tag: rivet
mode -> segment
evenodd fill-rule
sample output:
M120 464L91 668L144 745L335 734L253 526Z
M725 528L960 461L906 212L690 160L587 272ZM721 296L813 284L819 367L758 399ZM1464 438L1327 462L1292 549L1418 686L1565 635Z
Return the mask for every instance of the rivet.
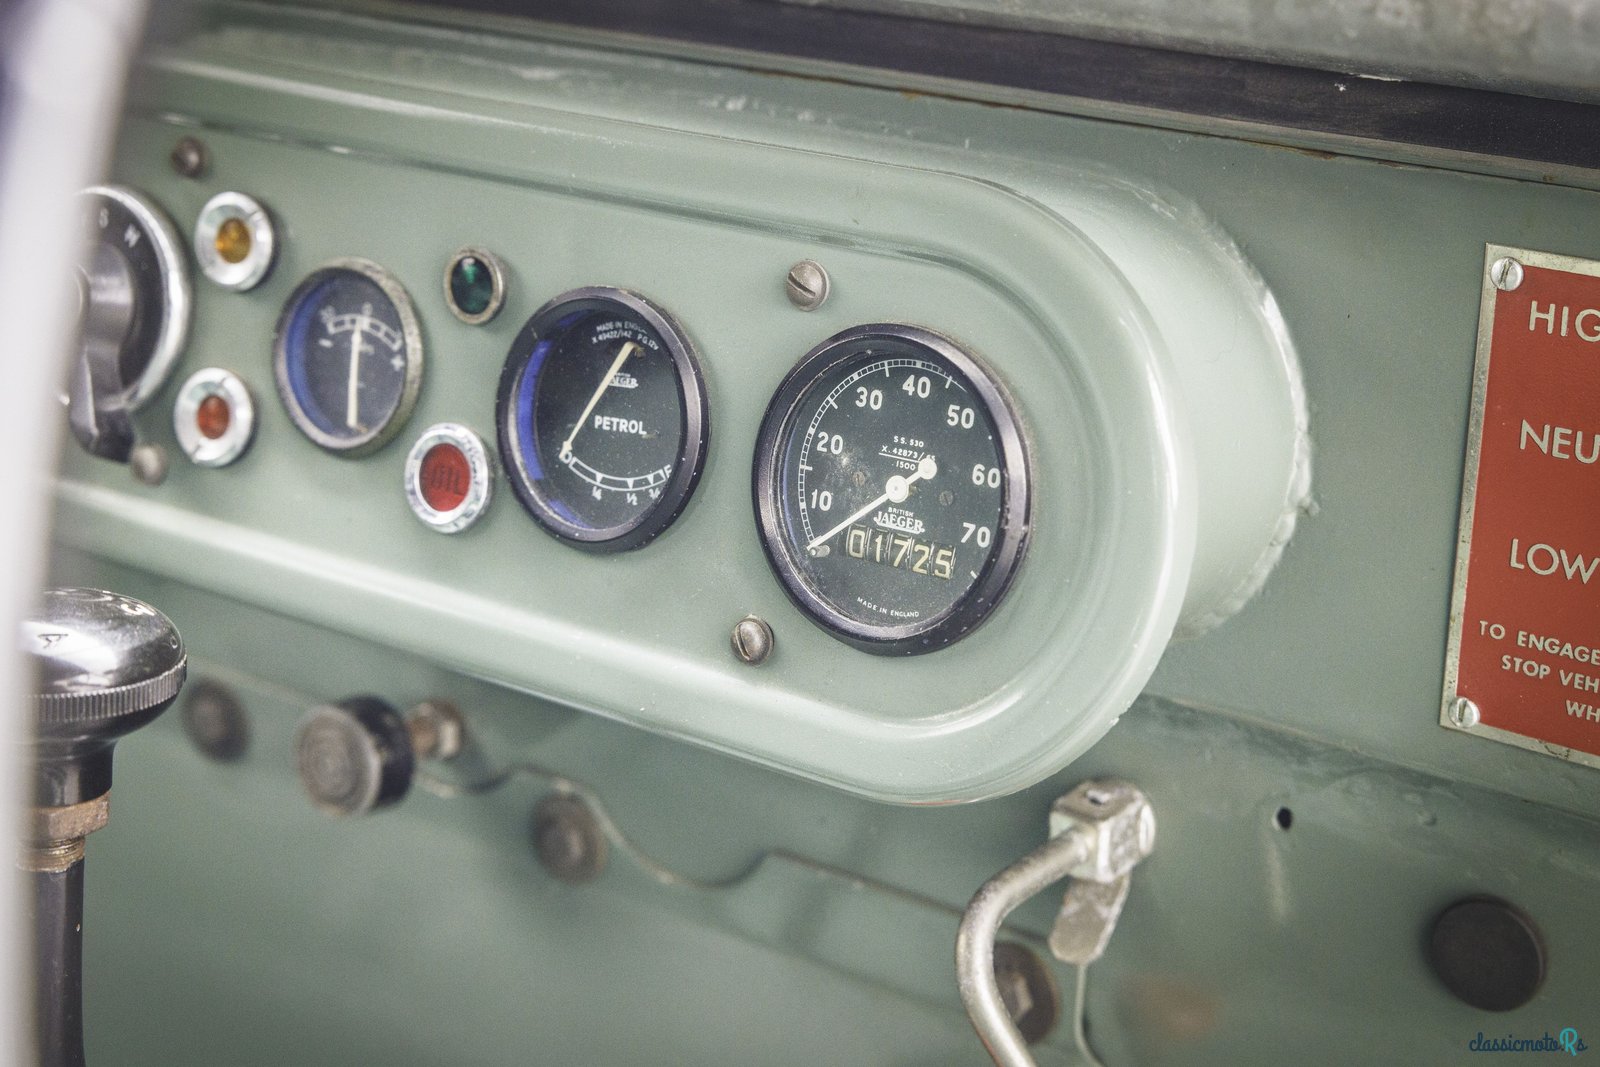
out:
M597 878L605 869L608 858L607 842L594 813L580 797L556 793L545 796L535 808L531 827L533 844L538 861L552 877L569 884L582 884Z
M176 143L170 155L170 161L176 173L184 178L198 179L206 173L209 163L209 154L203 142L192 136L185 136Z
M154 487L161 485L169 472L170 459L166 450L158 444L147 442L136 446L131 453L129 459L130 470L135 480L147 486Z
M1499 290L1510 291L1517 289L1522 283L1524 276L1524 269L1521 263L1512 257L1501 257L1492 263L1489 270L1489 276L1492 284Z
M1448 712L1448 716L1451 723L1460 729L1471 729L1481 722L1481 712L1475 702L1463 696L1457 696L1450 705Z
M775 640L774 634L769 624L752 614L740 620L733 629L731 636L732 649L742 662L751 665L759 665L767 660L773 651Z
M248 750L250 736L248 720L241 704L231 688L210 679L202 678L190 683L186 691L181 723L189 739L202 754L218 762L235 762Z
M785 288L789 300L802 311L812 311L821 306L827 299L830 291L830 279L825 269L814 260L802 260L790 268L786 279Z

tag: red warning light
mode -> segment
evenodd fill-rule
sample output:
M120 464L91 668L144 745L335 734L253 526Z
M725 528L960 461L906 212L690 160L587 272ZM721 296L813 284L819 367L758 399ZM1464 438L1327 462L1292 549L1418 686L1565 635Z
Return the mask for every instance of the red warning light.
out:
M460 506L467 497L471 481L471 472L468 458L458 446L447 442L437 444L428 450L421 462L418 478L422 498L429 507L439 512L449 512Z
M198 406L195 417L196 427L205 438L212 440L220 439L227 431L231 422L231 408L228 401L224 396L215 393L205 397Z

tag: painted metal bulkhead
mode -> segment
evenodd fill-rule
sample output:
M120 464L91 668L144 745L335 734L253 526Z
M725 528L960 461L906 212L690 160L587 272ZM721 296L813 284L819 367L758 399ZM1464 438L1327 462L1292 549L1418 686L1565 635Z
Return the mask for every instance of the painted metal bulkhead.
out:
M983 879L1038 843L1054 795L1101 774L1137 781L1159 813L1162 836L1087 987L1090 1041L1105 1063L1455 1062L1476 1033L1595 1027L1585 898L1600 876L1593 772L1440 730L1437 714L1484 242L1600 256L1592 191L1470 173L1474 164L1400 165L1025 107L882 87L548 29L219 5L147 56L112 171L188 224L212 193L236 187L268 205L285 240L272 276L247 295L202 291L182 372L221 364L256 386L260 423L251 453L220 471L178 466L159 489L73 455L59 485L57 574L158 602L183 628L195 671L236 687L256 730L241 764L205 763L170 721L124 744L114 820L90 881L90 1052L104 1062L983 1063L956 1000L950 963L957 910ZM860 655L806 624L777 588L754 540L747 471L766 395L812 343L858 321L921 321L972 343L1015 391L1031 427L1041 512L1019 583L988 624L944 653L895 661ZM492 430L493 381L519 323L554 292L592 282L635 286L675 311L703 351L713 412L711 457L694 500L659 543L622 557L585 557L543 537L505 495L471 532L442 539L411 519L399 485L406 444L433 421ZM641 854L689 877L674 884L627 852L591 887L559 886L540 872L523 837L541 779L530 773L483 797L418 796L367 823L323 822L295 791L288 739L304 707L359 691L460 702L495 763L531 762L586 783ZM296 281L334 255L372 256L405 280L420 308L430 361L416 415L395 444L363 461L332 459L296 435L269 388L272 320ZM1440 907L1478 893L1510 898L1542 924L1551 960L1545 990L1527 1009L1492 1017L1454 1001L1428 970L1420 945ZM506 311L482 328L450 318L435 291L442 263L467 242L497 251L513 277ZM782 292L785 270L804 256L826 263L835 289L820 310L798 313ZM755 669L728 654L728 628L751 611L774 624L777 652ZM166 156L185 133L205 140L214 166L200 182L174 176ZM1050 901L1018 912L1017 935L1041 951ZM1040 1049L1041 1062L1078 1062L1066 1023ZM1007 794L943 809L881 804Z

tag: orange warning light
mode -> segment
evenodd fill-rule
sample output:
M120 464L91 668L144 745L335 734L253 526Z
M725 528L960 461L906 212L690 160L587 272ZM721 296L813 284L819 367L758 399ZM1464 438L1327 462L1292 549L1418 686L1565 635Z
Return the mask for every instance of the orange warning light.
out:
M222 222L217 231L214 242L217 253L225 261L230 264L240 263L250 254L252 246L252 238L249 226L241 218L231 217Z
M228 400L220 394L213 394L206 397L198 406L195 417L196 427L205 438L215 440L223 436L230 426L232 413Z

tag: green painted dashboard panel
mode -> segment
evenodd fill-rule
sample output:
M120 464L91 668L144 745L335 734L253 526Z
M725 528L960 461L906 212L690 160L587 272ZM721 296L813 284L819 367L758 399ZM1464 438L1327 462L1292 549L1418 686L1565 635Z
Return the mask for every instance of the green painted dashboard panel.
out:
M1600 257L1597 194L1561 186L1366 160L786 74L721 57L669 57L641 41L596 42L511 23L418 30L395 19L220 6L152 58L126 126L113 177L148 189L185 227L211 191L239 187L278 209L287 249L268 284L243 298L208 289L180 375L212 363L236 369L257 389L263 436L244 462L217 472L179 467L159 490L77 455L67 459L59 501L57 576L141 595L174 614L202 672L238 686L258 733L242 766L205 764L170 718L122 748L113 826L90 843L90 1056L116 1063L984 1063L953 993L954 913L986 877L1040 842L1050 799L1085 777L1115 773L1150 792L1161 829L1107 955L1088 972L1089 1038L1105 1064L1464 1062L1476 1033L1600 1032L1590 899L1600 878L1597 772L1444 731L1436 726L1484 243ZM1038 239L964 216L962 194L911 228L899 212L928 173L1003 173L1013 189L1055 172L1066 190L1110 175L1199 208L1234 238L1275 295L1305 367L1316 454L1315 503L1261 594L1220 628L1166 649L1143 698L1072 765L1013 795L950 808L893 807L720 753L692 720L720 716L777 751L783 727L737 718L750 704L816 710L862 692L896 703L884 722L1047 682L1037 645L1005 647L1098 575L1047 568L1067 529L1046 523L1019 596L949 659L870 660L811 630L782 597L756 547L745 475L765 396L794 358L839 327L878 317L946 319L1014 379L1009 356L1078 335L1070 314L1019 316L1007 293L1048 290L1054 278L995 286L997 267L951 269L979 251ZM676 309L708 352L715 417L708 475L680 524L649 551L598 562L548 541L504 493L483 525L458 542L423 531L405 510L398 479L406 439L446 416L491 432L492 382L520 320L561 288L597 279L636 285ZM289 740L304 705L357 692L459 700L497 762L531 761L593 786L618 824L647 854L722 889L665 887L623 857L590 889L558 888L529 857L525 822L541 784L526 776L483 798L417 797L363 824L328 824L297 794ZM335 461L295 435L269 386L270 325L294 282L323 259L355 252L387 262L423 308L431 378L406 435L369 461ZM1541 923L1552 962L1544 991L1524 1010L1491 1016L1451 1000L1422 959L1428 922L1449 901L1483 893L1513 900ZM769 171L706 181L700 214L504 173L549 170L527 129L530 92L553 117L538 132L622 169L690 134L676 188L716 158L773 158ZM445 314L436 289L446 255L469 240L516 252L511 307L478 331ZM838 157L836 198L893 239L866 248L835 226L749 228L777 197L804 214L797 160ZM762 676L727 658L727 625L750 610L775 619L784 661ZM838 288L824 310L805 316L783 302L782 271L804 254L826 259ZM165 161L174 137L195 130L213 147L214 171L200 183L177 180ZM662 581L682 609L641 618L604 584ZM310 97L317 137L269 140L278 96ZM480 557L507 558L507 607L439 596L483 581ZM582 627L542 620L516 608L521 599L608 605ZM584 700L584 673L643 656L608 683L610 707ZM1017 913L1014 930L1037 946L1054 908L1044 897ZM142 429L170 446L171 386L140 416ZM381 127L355 121L376 82L394 90ZM1050 464L1039 477L1062 511L1076 470ZM850 189L851 176L892 173L918 185ZM1065 1024L1040 1059L1074 1062ZM697 684L727 699L691 709L679 700ZM1029 418L1049 421L1043 392L1024 390ZM649 707L651 733L616 719ZM500 145L492 167L471 155L486 139ZM373 145L416 139L402 161ZM390 210L424 197L438 214Z

